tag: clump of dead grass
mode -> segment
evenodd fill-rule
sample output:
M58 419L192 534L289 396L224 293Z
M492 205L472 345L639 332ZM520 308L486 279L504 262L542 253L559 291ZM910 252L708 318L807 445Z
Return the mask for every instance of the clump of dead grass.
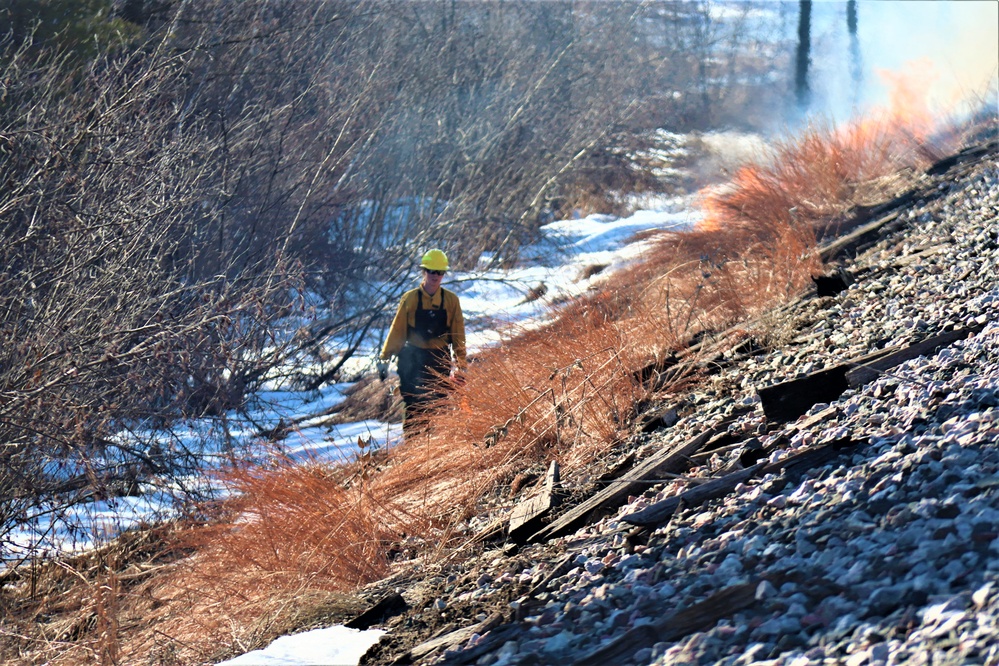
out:
M0 589L0 662L7 664L49 663L55 666L78 664L118 664L131 661L133 654L129 649L129 638L138 626L145 628L148 607L147 598L141 591L147 583L185 554L166 547L177 527L173 522L151 528L132 531L92 551L58 560L33 561L5 572Z

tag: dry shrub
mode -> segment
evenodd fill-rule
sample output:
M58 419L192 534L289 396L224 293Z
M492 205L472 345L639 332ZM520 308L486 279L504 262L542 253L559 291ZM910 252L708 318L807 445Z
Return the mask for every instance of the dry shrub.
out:
M226 473L226 483L234 494L224 506L223 522L201 528L197 537L206 561L198 568L205 572L207 587L228 586L219 597L237 595L264 572L280 587L306 586L316 589L345 590L383 575L386 569L385 545L395 537L386 526L393 522L394 506L369 497L364 477L366 470L355 465L333 468L315 463L301 464L286 462L272 468L250 467L237 468ZM287 550L289 544L296 545L293 551Z
M97 664L109 666L120 663L120 613L123 597L118 573L107 563L91 570L75 568L70 563L60 563L31 582L33 589L22 599L4 599L12 612L1 617L2 633L11 645L0 647L0 660L5 664L47 661L54 664Z

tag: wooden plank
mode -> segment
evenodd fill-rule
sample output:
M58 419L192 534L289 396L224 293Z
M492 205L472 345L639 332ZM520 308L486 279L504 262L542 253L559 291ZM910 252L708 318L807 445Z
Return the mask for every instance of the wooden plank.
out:
M751 467L727 474L722 477L708 481L677 495L654 503L633 513L622 516L624 521L637 526L651 526L658 525L671 517L681 503L687 506L694 506L728 494L739 484L755 475L767 463L758 463Z
M519 543L536 531L553 508L557 506L559 499L557 495L560 483L559 474L559 467L557 461L552 461L547 473L544 487L540 493L519 503L512 512L509 521L508 534L510 539Z
M474 634L482 634L504 622L504 617L498 613L493 613L482 622L453 631L415 646L408 654L409 659L417 660L439 649L453 646L466 641Z
M570 570L578 554L570 552L564 555L546 574L540 581L529 590L526 596L533 597L545 590L550 582Z
M531 536L529 542L536 542L550 539L568 533L584 523L589 515L596 510L611 506L619 506L628 495L646 487L645 481L665 473L674 473L685 470L689 465L687 457L696 452L727 427L730 418L721 424L696 436L683 444L660 451L635 467L628 473L627 478L611 482L603 489L588 499L572 508L552 523Z
M955 331L909 346L900 346L879 350L797 378L757 390L763 410L768 420L774 423L790 422L804 414L815 404L835 401L847 388L855 388L867 382L884 370L905 360L904 353L911 348L919 352L910 358L926 353L927 349L937 348L953 342L951 338L960 332ZM882 360L894 355L902 360L886 362ZM872 374L853 371L868 367ZM982 330L978 327L967 331ZM860 383L852 383L866 379Z
M392 593L383 598L378 603L343 625L349 628L365 630L379 623L404 611L410 607L399 593Z
M572 666L606 666L612 664L628 663L637 651L654 645L659 642L673 642L690 634L714 626L718 621L754 604L758 581L725 587L706 599L691 606L652 623L631 629L618 638L575 661Z
M775 462L761 462L749 467L699 485L673 497L662 500L622 518L625 522L642 527L654 527L668 520L682 503L685 506L697 506L710 500L722 497L733 491L736 486L755 476L763 476L783 470L788 471L816 466L823 464L838 455L842 449L860 443L854 440L836 440L802 450Z
M849 251L858 249L866 243L876 240L893 226L903 227L905 222L899 220L900 208L913 201L920 200L927 203L941 197L945 191L936 187L936 179L927 184L907 191L889 201L867 209L858 209L853 221L861 225L817 249L823 263L828 263ZM967 149L939 161L928 169L925 173L930 176L940 176L958 164L977 159L995 152L999 143L993 140ZM862 221L876 216L875 220L866 223Z
M999 147L999 142L992 140L981 144L965 148L955 154L939 160L926 170L927 175L942 175L960 163L974 160L976 161L989 154L995 152Z
M510 624L487 634L473 647L453 652L446 652L442 661L437 663L448 666L458 666L475 662L483 655L497 649L509 640L523 636L524 628L518 624Z
M819 249L819 256L824 263L828 263L850 250L871 239L879 236L882 232L884 227L897 220L900 212L896 211L872 221L859 226L848 233L835 239Z
M475 535L472 539L472 543L484 543L505 536L508 524L508 520L501 518L493 520L493 521Z
M851 366L842 364L758 390L762 408L769 422L774 423L781 423L793 421L805 413L816 403L831 402L836 399L849 387L846 381L846 374Z
M816 293L817 297L835 296L848 288L855 280L853 275L841 267L821 275L811 277L816 289Z
M873 359L867 360L858 359L850 364L851 368L845 374L845 380L850 388L857 388L875 380L887 370L909 360L922 356L932 354L941 349L981 331L985 327L981 325L973 327L947 332L908 346L897 346Z

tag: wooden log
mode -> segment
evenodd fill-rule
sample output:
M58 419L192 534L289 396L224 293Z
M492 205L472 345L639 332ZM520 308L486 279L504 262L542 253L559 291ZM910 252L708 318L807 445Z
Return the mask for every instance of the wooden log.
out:
M575 661L573 666L604 666L629 662L632 656L639 650L650 647L659 642L671 642L715 625L718 621L750 606L756 601L757 581L724 588L704 600L652 623L631 629L618 638Z
M611 482L603 489L585 501L575 506L549 525L532 535L528 541L533 543L550 539L567 533L584 524L590 514L600 509L619 506L627 496L645 487L645 481L665 473L674 473L686 469L689 464L687 457L699 450L729 424L727 419L723 424L702 433L686 442L674 447L663 449L635 467L629 472L626 479Z

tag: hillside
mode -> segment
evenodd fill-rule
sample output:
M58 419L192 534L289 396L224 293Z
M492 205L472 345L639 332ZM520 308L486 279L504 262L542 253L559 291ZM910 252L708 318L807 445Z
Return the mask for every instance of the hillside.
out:
M485 529L460 554L431 565L403 564L396 575L361 591L364 602L377 608L350 624L389 630L361 663L533 664L842 663L999 663L993 637L999 629L999 448L999 284L999 165L994 141L931 167L911 191L854 219L854 232L828 242L821 250L841 291L825 284L791 304L741 327L700 340L695 358L707 379L675 403L658 405L660 414L592 472L598 482L555 490L556 509L543 513L509 539L505 529ZM532 488L512 488L504 512L543 490L543 478Z

